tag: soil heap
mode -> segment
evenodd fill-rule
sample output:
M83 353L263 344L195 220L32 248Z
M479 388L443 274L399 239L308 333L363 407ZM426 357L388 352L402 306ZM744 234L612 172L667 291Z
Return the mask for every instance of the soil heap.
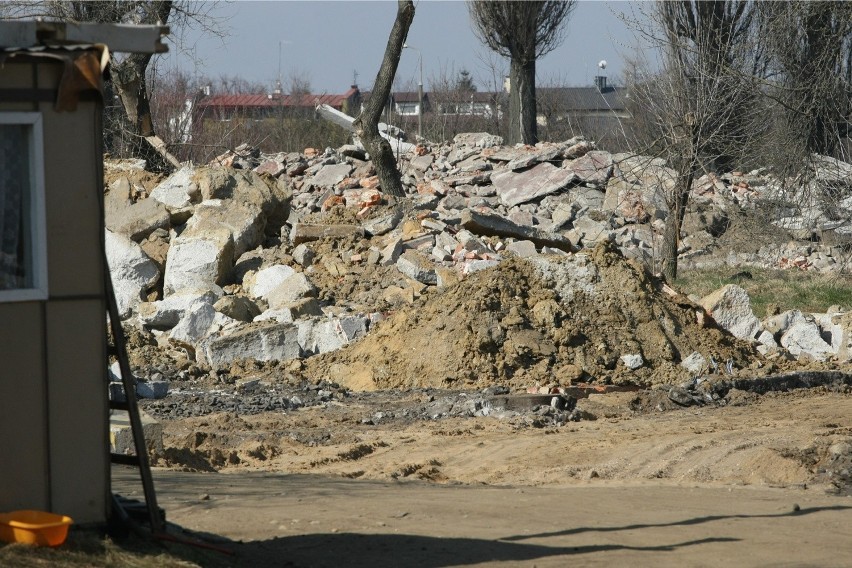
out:
M317 380L325 378L355 390L437 387L446 388L479 388L497 384L514 389L585 382L642 385L669 384L690 378L691 372L679 364L690 355L699 352L712 372L714 363L722 368L730 361L734 369L762 366L766 362L753 346L719 329L704 311L685 297L662 293L662 284L635 261L625 259L616 246L604 242L592 250L567 256L540 256L529 259L512 258L491 269L472 274L442 294L424 296L419 304L396 311L363 339L335 352L306 360L305 374Z

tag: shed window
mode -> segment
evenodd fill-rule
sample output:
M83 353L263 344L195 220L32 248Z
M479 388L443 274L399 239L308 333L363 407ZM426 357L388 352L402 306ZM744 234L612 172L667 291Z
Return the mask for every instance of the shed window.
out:
M41 114L34 112L0 112L0 301L17 301L47 299L45 218L44 205L43 141Z

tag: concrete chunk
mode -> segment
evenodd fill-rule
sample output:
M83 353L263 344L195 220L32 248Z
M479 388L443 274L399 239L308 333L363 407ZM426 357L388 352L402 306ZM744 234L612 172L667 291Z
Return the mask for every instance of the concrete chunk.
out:
M273 265L262 269L253 275L246 277L243 282L244 289L252 296L256 298L261 298L265 297L289 277L296 273L294 269L285 265Z
M714 319L721 327L741 339L752 341L756 338L760 330L760 322L752 311L748 294L744 289L736 285L730 284L702 298L700 304Z
M364 237L364 229L357 225L341 224L328 225L299 223L295 223L290 232L289 239L294 246L307 242L328 238L332 239L345 238L352 236Z
M518 173L511 171L507 171L492 175L491 179L497 194L504 206L509 207L537 199L561 190L578 179L574 172L556 167L549 163L540 163L528 170Z
M824 360L833 354L832 347L823 340L820 330L816 323L812 321L805 321L794 324L782 335L780 343L785 348L794 356L808 355L815 360L820 361Z
M315 186L325 188L330 187L334 187L344 179L349 176L353 169L351 165L347 163L336 164L323 166L309 181Z
M507 237L528 240L539 246L547 246L571 252L574 250L569 240L563 236L555 233L549 233L536 228L519 225L499 215L487 213L479 213L468 209L463 211L461 215L461 225L468 230L479 235Z
M437 277L434 265L427 257L413 250L409 250L400 256L396 263L396 267L400 272L413 279L424 284L433 285L437 285Z
M144 295L148 289L156 284L159 279L160 272L157 266L142 250L140 246L128 238L105 230L106 254L114 289L120 317L126 319L143 299Z
M298 329L295 325L288 323L265 323L251 325L235 332L213 338L205 342L204 351L206 362L215 367L232 364L235 360L253 359L260 361L282 361L301 357L301 350L298 339Z
M295 273L284 280L266 295L270 309L278 309L297 301L303 298L316 295L317 291L316 287L312 284L306 275L302 273Z
M170 225L170 214L162 203L154 199L145 199L136 203L107 211L107 215L105 220L107 229L113 232L124 235L137 243L142 241L157 229L168 229Z

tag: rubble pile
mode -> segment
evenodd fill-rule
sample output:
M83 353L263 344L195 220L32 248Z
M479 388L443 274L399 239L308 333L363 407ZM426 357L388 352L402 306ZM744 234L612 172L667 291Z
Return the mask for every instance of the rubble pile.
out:
M382 193L373 165L358 146L270 155L243 146L201 167L186 166L155 186L136 164L107 164L106 223L108 258L125 327L134 329L134 362L167 378L247 376L254 372L246 360L363 389L422 386L482 386L498 381L514 387L588 381L645 384L676 381L699 373L766 365L762 355L786 352L818 359L851 357L848 318L843 312L815 315L788 312L760 322L737 291L695 303L650 277L643 267L658 258L666 206L663 191L674 183L674 173L660 159L604 152L581 136L561 143L508 147L493 134L459 134L451 145L416 148L399 160L408 197L399 201ZM681 262L694 266L715 262L737 212L757 207L766 195L779 202L778 185L769 174L759 171L698 178L685 223ZM724 256L721 262L836 270L844 262L842 241L852 215L821 212L815 203L805 219L790 215L776 220L785 230L835 235L829 239ZM841 174L832 184L848 183Z

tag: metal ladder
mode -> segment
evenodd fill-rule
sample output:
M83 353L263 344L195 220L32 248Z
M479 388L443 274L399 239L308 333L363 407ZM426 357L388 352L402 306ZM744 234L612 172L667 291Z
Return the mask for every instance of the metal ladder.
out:
M152 534L161 534L165 532L165 516L163 511L158 507L142 425L136 392L136 380L131 370L111 277L107 263L105 273L105 288L110 326L114 343L108 348L108 355L115 355L118 360L125 397L125 402L109 401L110 410L123 410L128 412L136 455L129 455L110 453L111 463L138 467L142 483L145 501ZM126 505L117 499L113 499L115 505L120 508L123 515L127 517Z

